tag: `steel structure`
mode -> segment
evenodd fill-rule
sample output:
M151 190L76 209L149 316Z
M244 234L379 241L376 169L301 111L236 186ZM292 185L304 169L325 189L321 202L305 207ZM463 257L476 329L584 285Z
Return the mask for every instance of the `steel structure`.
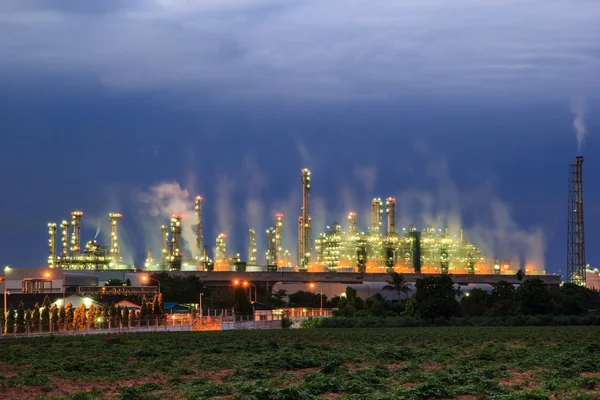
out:
M122 218L122 214L118 213L109 213L110 227L110 254L111 258L115 261L120 261L120 251L118 241L118 221Z
M276 252L274 264L278 266L284 266L284 252L282 240L283 236L283 221L284 213L275 213L275 244Z
M171 219L171 245L169 253L169 268L173 270L179 270L181 267L183 255L182 246L182 223L181 225L182 215L174 214Z
M383 213L382 206L382 202L380 198L375 198L372 200L371 211L371 222L370 233L373 235L379 235L381 230L382 225L382 217Z
M195 227L196 239L196 245L197 259L201 260L203 257L203 250L204 246L203 239L203 227L202 204L203 200L202 196L196 196L195 201L195 210L197 218L197 223Z
M267 265L275 265L276 259L276 230L273 226L266 230L268 242L268 249L266 253Z
M253 229L249 229L249 239L248 252L248 256L247 260L249 265L256 265L257 261L257 248L255 234L255 230Z
M397 233L396 224L396 200L392 197L388 197L386 200L386 204L387 226L387 236L392 236Z
M309 209L309 202L311 186L311 173L309 169L305 168L301 170L302 196L301 216L299 218L298 224L299 228L298 232L298 268L301 270L306 270L308 269L311 257L312 227L312 221Z
M57 225L56 223L48 223L49 233L49 253L48 264L50 268L56 267L57 258L56 247Z
M81 220L83 216L83 212L79 211L75 211L71 212L72 220L71 224L72 226L71 247L71 253L73 257L79 256L81 251Z
M584 223L583 192L583 181L582 172L583 156L577 156L575 164L569 166L568 214L567 241L567 277L569 282L585 285L586 277L585 246Z
M169 260L169 231L167 226L162 224L160 228L161 232L161 264L165 265L168 264Z

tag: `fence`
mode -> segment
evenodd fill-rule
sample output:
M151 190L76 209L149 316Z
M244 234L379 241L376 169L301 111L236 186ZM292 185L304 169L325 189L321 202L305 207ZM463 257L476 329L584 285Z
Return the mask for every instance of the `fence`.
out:
M333 316L333 312L336 308L285 308L279 309L273 311L274 314L280 314L285 315L290 318L316 317L329 317Z
M72 335L91 334L114 333L141 332L174 331L191 331L192 319L191 315L174 315L169 317L153 318L142 319L133 321L122 321L109 319L105 321L99 321L80 323L61 323L39 324L15 324L12 326L0 326L3 337L18 337L22 336L26 337L52 335Z

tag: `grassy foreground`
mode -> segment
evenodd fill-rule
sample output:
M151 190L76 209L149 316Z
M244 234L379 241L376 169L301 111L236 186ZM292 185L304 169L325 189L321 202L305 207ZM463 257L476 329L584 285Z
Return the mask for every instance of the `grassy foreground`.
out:
M600 327L444 327L438 328L336 329L140 334L117 336L57 337L11 340L0 340L0 398L23 399L194 399L217 398L248 399L460 399L600 399Z

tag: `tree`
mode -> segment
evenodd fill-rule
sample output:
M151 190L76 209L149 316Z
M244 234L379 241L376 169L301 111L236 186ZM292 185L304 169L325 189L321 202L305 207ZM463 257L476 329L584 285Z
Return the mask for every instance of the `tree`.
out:
M49 331L50 329L50 318L51 304L50 300L48 296L45 296L45 297L42 304L41 315L41 322L42 330L45 331Z
M520 269L519 269L516 274L516 278L518 281L522 281L524 277L524 274L522 270Z
M59 310L56 304L53 304L50 310L50 316L51 330L53 331L57 330L57 326L59 317Z
M245 315L252 314L252 305L248 298L246 294L245 288L241 287L236 287L234 291L234 309L237 314Z
M137 325L138 317L138 312L134 311L136 310L131 310L130 313L129 318L130 322L130 326L134 327Z
M82 304L75 309L73 320L77 330L85 330L86 328L86 309L85 304L82 303Z
M16 317L17 332L22 333L25 331L25 311L24 304L21 300L17 308Z
M57 322L61 325L63 325L66 321L66 309L64 304L61 304L60 308L59 309L58 318Z
M128 279L126 279L125 284L125 286L131 286L131 281L128 277Z
M105 286L128 286L125 282L119 279L114 278L110 278L105 282Z
M164 304L162 292L157 295L157 302L158 308L155 312L155 314L159 316L163 316L164 314Z
M36 333L40 331L41 315L40 308L37 302L34 306L34 309L32 315L32 327Z
M491 294L491 300L492 308L490 309L488 314L495 316L504 316L513 315L516 313L515 290L514 285L506 281L500 281L495 284Z
M436 317L448 317L457 316L460 312L460 306L456 298L460 292L454 287L454 283L449 275L443 275L441 276L429 276L416 280L416 292L412 298L407 302L406 312L410 315L421 318L428 319L432 319Z
M557 290L554 290L550 292L556 305L556 313L564 315L576 315L586 313L592 310L600 310L600 293L579 285L570 283L566 283Z
M151 315L156 316L158 316L160 313L160 306L159 304L158 295L155 295L152 302L152 308Z
M182 304L191 303L197 303L199 298L200 293L204 293L206 299L211 292L206 289L198 276L192 275L183 277L181 276L172 276L166 272L151 274L150 278L160 282L161 292L166 300Z
M357 311L366 310L366 305L362 298L358 297L356 290L350 287L347 287L344 295L339 300L337 305L338 309L334 311L334 315L337 316L354 317Z
M287 293L285 289L281 289L274 292L269 292L263 295L259 296L258 302L264 304L279 308L287 306Z
M32 315L32 311L28 309L27 309L25 313L25 327L26 325L25 331L31 332L30 331L32 330L33 326Z
M289 303L289 307L306 307L319 308L321 303L321 297L320 293L316 293L308 291L299 291L288 295ZM326 308L327 296L323 295L323 304Z
M491 305L491 296L483 289L476 288L469 291L460 301L462 312L464 315L473 316L482 316L488 312Z
M395 291L398 295L399 301L402 297L402 294L407 294L412 291L407 283L405 278L403 274L401 274L394 272L390 272L390 280L387 281L388 285L387 285L382 289L387 290L391 290Z
M113 301L110 306L109 309L109 317L110 323L112 327L115 327L117 323L117 308Z
M93 305L95 304L91 304L87 312L87 323L90 328L95 328L96 326L95 322L96 318L96 307Z
M125 327L129 327L129 321L130 313L127 305L125 305L122 311L121 322L122 320L122 325Z
M147 301L145 296L143 296L142 299L140 309L140 320L142 320L142 321L147 319L149 313Z
M65 308L65 323L70 324L72 324L74 321L74 314L73 305L70 303L68 303Z
M555 304L549 291L541 279L536 278L525 280L517 290L518 309L520 313L528 315L536 315L549 314L553 312L555 308Z
M0 326L2 327L2 331L3 333L6 321L5 319L6 315L5 311L2 307L0 310Z
M15 318L15 311L12 305L13 304L9 304L8 313L7 312L6 323L6 328L7 333L12 333L14 332Z

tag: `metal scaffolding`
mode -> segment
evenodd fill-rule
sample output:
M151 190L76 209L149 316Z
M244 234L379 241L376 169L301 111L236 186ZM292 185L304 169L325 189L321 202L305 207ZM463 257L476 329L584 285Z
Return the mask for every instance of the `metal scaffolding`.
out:
M583 157L579 155L576 159L576 163L569 166L568 216L567 239L567 277L569 282L585 285L586 277L585 247L584 224L583 193L583 186L582 171Z

